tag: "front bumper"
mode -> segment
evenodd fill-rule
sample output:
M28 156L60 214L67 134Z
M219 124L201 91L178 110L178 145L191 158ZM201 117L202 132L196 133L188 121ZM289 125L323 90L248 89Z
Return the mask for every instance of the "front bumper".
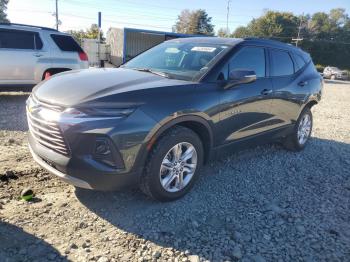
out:
M52 174L64 181L77 187L105 191L117 190L139 184L138 182L140 171L138 172L120 173L120 171L100 165L96 162L90 159L69 158L46 148L34 140L31 134L29 134L29 148L34 160L42 167Z
M149 140L148 135L150 131L156 124L154 120L138 110L128 117L121 119L112 118L110 119L103 118L95 119L73 119L61 118L57 120L55 126L45 126L45 119L41 128L39 119L42 115L34 111L34 113L27 110L29 120L29 114L35 115L38 119L35 126L29 121L30 131L28 139L31 153L35 161L41 166L64 181L79 187L98 190L116 190L138 184L140 174L142 173L144 161L147 154L146 145ZM96 154L96 141L103 139L109 141L111 147L113 163L110 162L106 163L105 159ZM49 132L47 132L49 128L54 130L51 137L48 137ZM64 146L63 141L64 139L67 150L61 150ZM58 129L61 130L62 136L58 137ZM60 142L50 141L51 138L56 140Z
M76 178L63 173L53 167L46 162L45 162L43 158L42 158L34 152L29 143L29 148L34 160L43 168L50 172L50 173L55 175L61 179L62 180L77 187L88 189L93 189L91 185L85 181Z

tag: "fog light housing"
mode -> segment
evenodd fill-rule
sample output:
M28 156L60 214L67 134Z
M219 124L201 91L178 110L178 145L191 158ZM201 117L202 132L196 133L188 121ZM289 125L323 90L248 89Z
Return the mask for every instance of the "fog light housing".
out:
M112 153L111 152L111 151L109 143L104 139L97 139L95 145L95 154L97 155L106 156Z
M100 138L96 138L94 147L94 151L93 153L94 159L107 165L112 167L119 168L124 168L124 165L120 154L116 149L114 145L110 139L106 137L102 137Z

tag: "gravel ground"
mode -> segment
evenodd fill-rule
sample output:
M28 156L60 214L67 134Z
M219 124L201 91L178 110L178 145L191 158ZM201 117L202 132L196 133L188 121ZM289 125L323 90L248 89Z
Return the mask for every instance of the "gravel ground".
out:
M40 169L31 159L26 144L26 126L24 112L25 93L1 93L0 98L0 174L7 174L0 183L0 261L7 261L181 261L314 261L350 261L350 84L333 83L325 85L323 100L314 110L314 128L311 141L303 152L297 153L287 152L277 145L269 145L240 152L211 163L204 168L200 179L192 191L182 199L171 203L159 203L151 201L137 190L111 193L94 192L75 188L64 183ZM31 187L37 195L32 202L24 202L18 199L19 192L26 187Z

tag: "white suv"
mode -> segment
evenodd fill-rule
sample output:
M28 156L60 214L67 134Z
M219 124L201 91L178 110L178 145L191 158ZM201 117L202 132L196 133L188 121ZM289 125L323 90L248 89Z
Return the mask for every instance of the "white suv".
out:
M34 85L56 73L77 69L83 69L88 68L88 57L76 41L69 35L50 28L39 27L19 24L8 24L0 23L0 86L5 86Z

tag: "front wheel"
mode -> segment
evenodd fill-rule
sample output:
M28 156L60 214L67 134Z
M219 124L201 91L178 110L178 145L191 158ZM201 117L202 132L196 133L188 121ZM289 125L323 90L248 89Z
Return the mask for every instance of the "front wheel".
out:
M312 129L313 124L313 120L312 113L310 109L311 108L306 107L302 112L299 117L293 129L293 133L286 138L284 142L284 145L286 149L293 151L300 151L304 149L310 137Z
M149 157L143 174L140 183L140 187L143 192L154 199L161 201L170 201L175 200L185 195L192 187L197 177L203 162L203 146L201 141L197 134L190 129L180 126L176 126L162 136L152 150Z

